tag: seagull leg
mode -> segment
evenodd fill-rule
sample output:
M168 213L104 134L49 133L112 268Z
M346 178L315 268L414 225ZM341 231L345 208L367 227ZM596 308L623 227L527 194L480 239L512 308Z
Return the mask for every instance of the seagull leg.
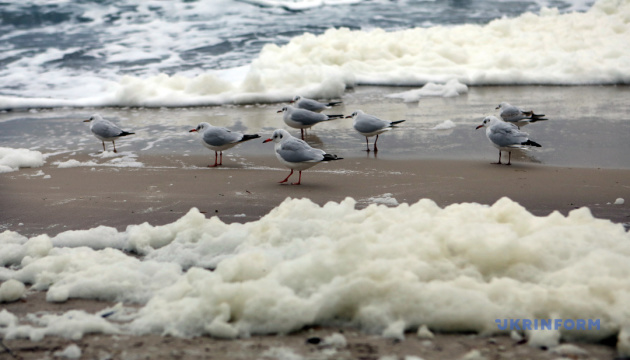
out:
M505 165L511 165L511 151L508 151L509 157L508 163Z
M370 152L369 146L368 137L366 137L366 151L369 152Z
M222 151L220 151L220 160L218 165L222 165Z
M292 185L300 185L301 183L301 172L303 171L299 171L299 179L297 183L292 183Z
M378 151L377 144L378 139L379 135L377 133L374 145L374 152L376 153Z
M501 149L499 152L499 158L498 162L494 163L491 164L502 164L501 161Z
M217 160L218 152L215 151L215 161L214 165L208 165L208 167L216 167L218 165Z
M114 152L117 153L117 151L115 145L115 141L112 141L114 149Z
M289 175L283 180L278 183L283 183L287 182L289 178L290 178L294 171L293 169L292 169Z
M305 137L304 133L304 129L301 129L301 138L303 141Z
M105 145L103 140L102 142L103 150L104 153L106 150Z

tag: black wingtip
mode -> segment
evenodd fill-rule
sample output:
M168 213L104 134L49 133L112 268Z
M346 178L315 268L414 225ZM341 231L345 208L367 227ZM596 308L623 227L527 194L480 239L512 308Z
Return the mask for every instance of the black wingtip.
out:
M330 154L324 154L324 159L321 161L330 161L337 160L341 160L344 159L337 156L338 155Z
M342 104L342 102L340 101L338 102L330 102L325 105L329 106L336 106Z
M406 121L407 120L400 120L396 121L392 121L391 124L392 126L398 124L399 124Z
M261 136L257 134L245 134L241 140L240 141L242 142L258 138L262 137Z
M132 132L123 131L119 136L124 136L133 135L136 133Z
M327 115L329 119L332 119L343 118L346 116L339 114L335 114L337 115Z
M521 143L521 145L524 145L538 147L542 147L541 145L531 140L527 140L526 142Z

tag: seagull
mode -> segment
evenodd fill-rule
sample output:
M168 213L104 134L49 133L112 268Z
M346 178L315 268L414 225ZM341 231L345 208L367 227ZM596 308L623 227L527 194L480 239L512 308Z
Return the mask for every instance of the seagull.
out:
M82 122L91 122L90 127L91 132L93 133L95 137L102 141L103 151L106 151L104 141L111 141L113 144L115 154L117 151L115 145L115 140L120 137L136 134L134 133L121 130L120 128L111 122L102 118L99 114L95 114L88 119Z
M380 119L372 115L366 114L359 109L346 118L354 118L353 128L365 137L366 137L366 143L367 151L370 152L368 138L369 137L376 135L376 139L374 145L374 152L378 151L377 145L378 135L384 132L391 130L397 124L404 122L405 120L392 121L392 122Z
M499 158L498 162L493 164L501 164L501 151L508 151L509 155L509 159L507 165L511 165L511 150L515 148L520 148L523 146L528 146L541 147L541 145L529 139L528 134L520 131L515 124L500 121L496 116L488 116L483 119L483 123L475 128L479 129L486 126L486 135L491 143L500 150Z
M278 160L291 170L290 174L283 180L278 183L286 183L296 169L299 171L299 179L297 183L292 183L292 185L300 185L301 181L301 175L302 171L312 167L323 161L342 160L337 155L329 154L320 149L313 148L304 141L291 136L286 130L278 129L273 132L272 137L263 141L264 144L271 141L275 142L275 152Z
M324 110L340 104L343 102L336 102L322 103L318 101L311 99L305 98L298 95L289 103L295 104L295 107L319 113Z
M513 123L519 128L528 124L549 119L543 118L545 114L536 114L532 111L525 111L521 109L506 102L502 102L501 104L496 107L496 109L501 109L500 113L500 117L506 122Z
M256 138L260 138L260 135L256 134L250 135L243 134L239 132L234 132L222 127L213 126L206 122L202 122L194 129L192 129L188 132L197 132L201 134L201 141L204 146L215 151L215 161L214 165L208 165L208 167L214 167L222 165L222 152L235 146L240 143ZM220 152L220 161L217 163L217 157Z
M342 115L328 115L322 114L308 110L296 108L290 105L283 108L277 113L284 112L283 117L284 122L289 126L301 130L301 136L304 140L304 129L307 129L320 122L327 121L345 117Z

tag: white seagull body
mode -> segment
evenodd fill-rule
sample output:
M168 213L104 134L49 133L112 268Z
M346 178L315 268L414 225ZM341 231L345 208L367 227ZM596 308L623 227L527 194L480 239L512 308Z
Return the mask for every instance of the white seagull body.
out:
M325 153L323 150L313 148L304 141L291 136L286 130L278 129L273 132L272 137L263 141L263 143L272 141L275 142L274 148L276 156L281 163L291 170L290 174L280 183L286 183L295 170L299 170L299 179L297 183L293 183L293 185L300 185L301 181L301 172L314 166L323 161L339 160L343 159L334 155Z
M333 105L334 106L341 104L341 102L335 102L323 103L316 100L305 98L298 95L290 102L293 104L298 108L299 108L315 112L320 112L326 109L330 109Z
M376 144L378 140L378 135L384 132L389 131L397 124L404 122L406 120L390 121L383 120L375 116L367 114L360 110L358 110L346 118L354 118L353 126L356 131L366 137L366 143L367 151L370 152L368 141L368 137L377 136L374 145L374 151L377 153L378 149Z
M501 104L496 107L496 109L500 109L500 116L505 122L512 123L519 127L519 128L528 124L549 119L543 118L545 114L536 114L532 111L526 111L518 107L512 105L506 102L502 102Z
M97 138L102 141L103 151L106 151L104 141L111 141L113 144L114 152L117 152L115 145L115 140L121 137L135 134L136 133L124 131L117 126L111 122L102 118L99 114L95 114L83 122L90 122L90 129L93 134Z
M478 129L486 126L486 135L488 139L495 147L499 149L499 161L495 164L501 164L501 151L508 151L509 155L509 159L507 165L511 165L511 150L528 146L541 147L541 145L529 139L528 134L521 131L513 124L504 122L493 116L489 116L483 119L483 123L475 128Z
M289 126L301 130L302 139L304 139L304 129L307 129L321 122L345 117L342 115L327 115L303 109L299 109L289 105L290 106L283 107L279 112L283 112L283 121Z
M214 167L222 165L222 152L233 147L242 142L261 137L258 134L248 135L238 132L234 132L226 128L213 126L206 122L201 122L196 128L189 131L190 132L197 132L201 134L201 143L208 148L215 151L215 161L214 165L209 165L209 167ZM217 163L217 158L220 153L220 161Z

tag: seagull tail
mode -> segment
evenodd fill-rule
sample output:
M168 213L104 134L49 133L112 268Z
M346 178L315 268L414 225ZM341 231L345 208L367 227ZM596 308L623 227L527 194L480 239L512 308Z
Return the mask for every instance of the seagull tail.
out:
M396 121L392 121L390 124L390 126L394 126L401 123L407 121L405 120L400 120Z
M542 114L536 114L532 112L531 111L530 123L533 123L537 121L547 120L549 119L543 117L546 115Z
M521 143L521 145L525 145L537 147L542 147L541 145L533 141L528 139L526 142Z
M328 116L328 120L338 119L341 118L345 118L345 116L340 114L336 114L338 115L326 115Z
M239 141L242 142L258 138L260 138L260 135L256 134L250 134L252 135L246 134L242 136L244 137Z
M118 136L126 136L136 134L133 132L122 131L120 135Z
M330 154L323 154L324 157L322 161L330 161L337 160L341 160L344 159L337 156L338 155Z

